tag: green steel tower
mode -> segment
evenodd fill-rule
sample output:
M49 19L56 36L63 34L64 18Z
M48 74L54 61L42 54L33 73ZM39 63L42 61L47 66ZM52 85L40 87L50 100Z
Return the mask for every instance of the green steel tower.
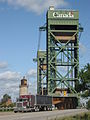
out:
M77 83L79 79L79 32L82 32L83 30L83 29L79 23L79 13L78 11L70 10L54 10L54 7L50 7L50 8L47 12L46 20L46 24L43 26L39 28L40 33L41 35L41 31L45 31L46 29L46 51L41 51L38 49L37 54L37 59L34 60L37 61L37 94L57 96L61 97L63 96L65 97L67 92L68 97L71 96L77 95ZM40 44L40 43L38 45L38 47L39 49ZM39 43L40 42L40 38L39 36Z
M47 88L46 85L47 87L46 78L46 66L47 68L46 63L46 51L38 51L37 54L37 94L42 95L48 94L47 93Z
M47 54L46 58L47 56L47 94L50 95L55 94L55 92L58 88L61 92L62 89L63 91L66 90L68 94L69 93L76 94L76 87L79 75L79 36L79 15L78 11L70 10L54 10L53 6L52 8L49 9L47 13L47 30L46 28L47 37L46 50Z

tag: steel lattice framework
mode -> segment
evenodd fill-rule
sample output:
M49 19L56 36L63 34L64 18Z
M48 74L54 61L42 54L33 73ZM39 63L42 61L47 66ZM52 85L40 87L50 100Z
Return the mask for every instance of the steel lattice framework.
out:
M82 32L82 28L79 27L79 15L78 11L60 10L55 10L51 9L53 10L48 10L47 15L47 19L46 26L43 26L38 29L41 31L45 31L46 28L46 51L39 51L38 49L37 56L37 60L36 58L37 64L37 94L41 94L54 95L57 93L55 93L56 89L59 89L60 91L64 90L71 94L68 95L77 94L77 90L76 90L78 79L79 81L79 32Z
M52 94L54 93L56 88L65 89L66 89L71 93L77 93L76 90L76 85L78 80L79 72L79 41L78 37L79 31L79 24L78 19L79 21L78 12L79 11L71 11L63 10L65 11L59 10L48 10L47 15L47 88L48 94Z
M43 94L41 95L46 94L47 94L46 85L47 85L46 80L46 51L38 51L37 54L37 94Z

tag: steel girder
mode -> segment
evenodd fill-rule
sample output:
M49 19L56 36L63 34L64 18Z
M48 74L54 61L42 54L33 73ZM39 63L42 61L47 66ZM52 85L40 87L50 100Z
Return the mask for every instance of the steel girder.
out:
M41 95L46 94L47 94L47 90L46 92L47 87L46 84L47 86L46 81L46 52L44 51L38 51L37 54L37 94L43 94Z
M48 94L52 94L57 87L61 84L62 86L62 83L64 87L69 88L70 92L74 94L75 93L77 93L75 89L76 83L76 82L78 79L78 71L79 73L78 68L79 64L78 53L79 46L78 41L78 30L50 30L50 29L49 27L48 34L48 39L47 44L48 42L47 51L48 49L47 56L47 65L48 71L47 69L48 89ZM58 32L61 33L65 32L65 33L70 32L74 33L73 34L69 40L66 40L68 41L64 43L57 39L55 35L54 36L55 31L57 34ZM64 77L58 68L58 67L63 66L64 66L65 67L66 65L68 70L67 71L65 75L64 73ZM75 37L75 41L73 42L71 42L73 37ZM58 56L59 56L60 61L57 60ZM61 57L65 56L64 57L64 58ZM66 60L67 58L67 62ZM52 76L53 75L55 76Z

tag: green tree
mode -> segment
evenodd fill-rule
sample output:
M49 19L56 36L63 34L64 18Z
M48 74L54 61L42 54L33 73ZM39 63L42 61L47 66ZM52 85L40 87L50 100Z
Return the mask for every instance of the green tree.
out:
M89 109L90 111L90 99L87 103L87 109Z
M8 99L12 99L10 98L12 97L7 94L3 95L3 97L1 101L1 103L4 103L8 101Z
M77 90L78 92L87 90L87 86L86 88L87 84L90 84L90 64L88 62L87 65L83 66L85 67L81 69L79 73L79 76L80 80L77 85Z

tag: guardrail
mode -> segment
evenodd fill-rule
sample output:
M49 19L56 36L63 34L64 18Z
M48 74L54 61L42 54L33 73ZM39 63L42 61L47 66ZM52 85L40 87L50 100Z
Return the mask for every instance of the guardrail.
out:
M13 111L14 109L15 108L9 107L3 107L1 108L0 106L0 112L4 112Z

